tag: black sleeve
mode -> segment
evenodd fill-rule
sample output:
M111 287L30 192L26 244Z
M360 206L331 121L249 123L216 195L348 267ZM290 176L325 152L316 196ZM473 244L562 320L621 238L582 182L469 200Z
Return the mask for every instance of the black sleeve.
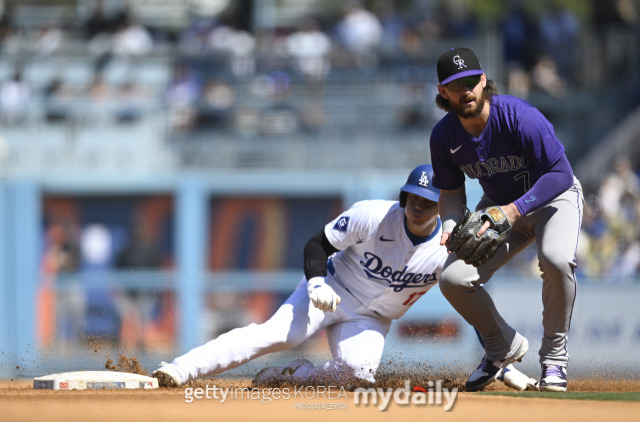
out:
M306 244L304 248L304 273L307 280L309 280L314 277L325 277L327 274L327 260L329 256L338 251L329 241L324 233L324 230L321 231L312 236Z

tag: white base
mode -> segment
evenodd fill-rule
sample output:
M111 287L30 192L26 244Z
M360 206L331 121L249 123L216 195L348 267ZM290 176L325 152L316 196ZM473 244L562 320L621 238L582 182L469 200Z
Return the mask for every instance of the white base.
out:
M158 388L158 380L154 378L142 375L129 373L110 371L75 371L48 375L34 378L34 389L71 390L100 389L154 389Z

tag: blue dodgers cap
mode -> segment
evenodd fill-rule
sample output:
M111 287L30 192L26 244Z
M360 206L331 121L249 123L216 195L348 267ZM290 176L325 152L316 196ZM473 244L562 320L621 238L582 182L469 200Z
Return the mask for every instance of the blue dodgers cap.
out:
M438 81L442 86L456 79L468 76L479 75L484 73L477 57L471 49L465 48L453 48L442 54L438 60L437 65L437 69Z
M440 193L440 189L434 187L432 182L434 177L432 165L430 164L424 164L417 167L412 171L407 179L406 184L401 189L399 200L400 206L404 208L406 204L407 197L409 193L416 195L434 202L438 202Z

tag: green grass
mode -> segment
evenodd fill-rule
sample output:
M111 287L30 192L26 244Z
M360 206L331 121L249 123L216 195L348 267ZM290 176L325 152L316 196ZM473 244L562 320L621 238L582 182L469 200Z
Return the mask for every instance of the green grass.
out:
M514 397L537 398L546 398L572 400L587 400L610 401L625 401L636 402L640 401L640 392L567 392L563 393L551 392L479 392L478 395L497 395Z

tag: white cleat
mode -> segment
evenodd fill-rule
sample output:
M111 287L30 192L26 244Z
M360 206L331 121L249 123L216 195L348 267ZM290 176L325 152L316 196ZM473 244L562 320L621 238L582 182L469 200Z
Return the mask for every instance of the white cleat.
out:
M314 367L312 363L306 359L300 358L284 366L267 367L258 372L253 381L253 384L257 386L263 386L276 385L281 383L294 381L294 375L298 369L304 366Z
M546 364L542 364L542 373L540 385L540 391L565 392L567 389L567 368L558 365Z
M161 367L152 373L152 377L158 379L158 385L161 387L178 387L184 384L178 371L175 365L162 362Z
M529 347L527 339L522 336L522 341L519 347L514 354L500 361L490 361L485 355L482 359L480 364L468 379L465 385L465 390L471 392L482 390L486 386L495 381L501 374L502 370L514 362L520 362L527 352Z
M535 379L530 377L516 369L514 366L510 364L502 370L502 372L497 379L501 381L506 385L516 390L521 391L539 391L539 384Z

